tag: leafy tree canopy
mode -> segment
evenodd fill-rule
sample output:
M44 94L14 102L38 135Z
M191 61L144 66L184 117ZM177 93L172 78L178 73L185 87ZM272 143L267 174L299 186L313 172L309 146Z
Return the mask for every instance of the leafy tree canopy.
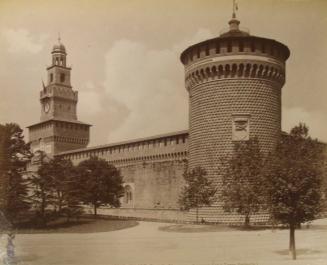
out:
M296 259L295 240L295 230L297 226L304 222L312 220L321 212L322 208L322 187L323 165L323 152L324 146L316 140L311 139L308 135L308 127L303 124L300 124L291 130L289 135L282 137L281 141L277 148L276 152L270 156L265 168L266 182L267 201L272 217L278 222L289 225L290 231L290 241L289 248L292 253L293 259Z
M264 206L263 201L264 194L262 189L257 187L261 187L263 183L262 170L264 163L264 157L260 150L258 139L254 138L244 142L236 143L233 155L224 159L222 163L223 181L221 197L223 201L225 210L229 212L234 211L238 212L240 214L245 215L245 225L248 226L250 221L250 216L258 212Z
M274 218L280 222L287 224L293 223L298 224L314 219L321 209L321 187L323 172L322 162L323 146L316 140L311 139L308 135L308 129L304 124L300 124L292 129L289 135L283 137L275 153L271 155L266 167L266 176L269 207Z
M97 208L103 205L109 205L115 207L120 207L120 202L119 198L123 196L123 185L122 177L119 170L115 167L107 162L106 160L95 157L91 157L90 159L82 161L77 167L76 172L77 170L78 177L81 183L83 183L83 202L93 205L94 209L94 214L97 215Z
M192 208L196 208L196 219L198 222L198 208L201 206L208 206L212 204L214 196L216 192L216 188L213 186L211 181L207 178L207 174L206 170L200 167L196 167L190 171L185 171L183 175L185 180L186 184L183 188L179 199L179 203L183 209L188 210Z

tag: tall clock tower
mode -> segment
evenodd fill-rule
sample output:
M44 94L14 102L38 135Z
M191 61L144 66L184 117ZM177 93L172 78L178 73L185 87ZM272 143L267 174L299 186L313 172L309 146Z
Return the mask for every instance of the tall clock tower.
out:
M90 135L89 130L91 125L78 121L77 116L77 112L78 92L72 89L71 82L71 68L67 66L66 59L67 55L65 47L58 39L58 44L54 45L52 52L52 61L51 66L47 67L47 82L45 86L43 83L43 88L40 92L41 113L40 122L39 122L28 127L29 131L29 139L33 153L38 150L44 151L50 157L61 152L82 148L85 148L88 144Z

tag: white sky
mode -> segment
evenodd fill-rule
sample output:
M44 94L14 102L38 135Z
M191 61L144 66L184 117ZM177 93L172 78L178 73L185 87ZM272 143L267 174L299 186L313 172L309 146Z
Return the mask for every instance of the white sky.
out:
M219 35L220 31L228 26L227 23L231 16L232 0L133 0L92 1L78 0L35 1L0 0L0 123L17 122L22 128L39 121L40 115L39 92L42 87L42 79L46 81L46 66L50 64L52 46L57 42L58 31L68 53L68 64L72 66L72 86L79 91L78 120L93 124L91 131L91 145L95 145L180 130L188 128L188 99L184 84L183 67L179 60L180 53L191 44ZM282 97L283 107L283 130L287 131L301 121L308 125L312 136L327 142L327 14L327 1L293 0L238 0L239 10L237 15L242 26L250 29L251 34L275 39L287 45L292 52L287 64L287 75Z

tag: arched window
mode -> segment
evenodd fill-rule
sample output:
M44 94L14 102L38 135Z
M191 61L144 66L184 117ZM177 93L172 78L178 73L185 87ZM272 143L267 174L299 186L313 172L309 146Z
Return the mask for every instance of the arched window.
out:
M126 205L127 204L131 204L133 200L133 196L132 189L129 185L126 185L125 188L124 197Z
M53 82L53 73L51 73L50 76L50 82Z

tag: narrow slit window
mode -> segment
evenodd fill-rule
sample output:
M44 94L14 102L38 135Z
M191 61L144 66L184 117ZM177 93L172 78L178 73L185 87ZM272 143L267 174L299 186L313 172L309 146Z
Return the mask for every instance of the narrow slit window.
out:
M65 82L65 74L61 73L60 76L60 80L62 83Z

